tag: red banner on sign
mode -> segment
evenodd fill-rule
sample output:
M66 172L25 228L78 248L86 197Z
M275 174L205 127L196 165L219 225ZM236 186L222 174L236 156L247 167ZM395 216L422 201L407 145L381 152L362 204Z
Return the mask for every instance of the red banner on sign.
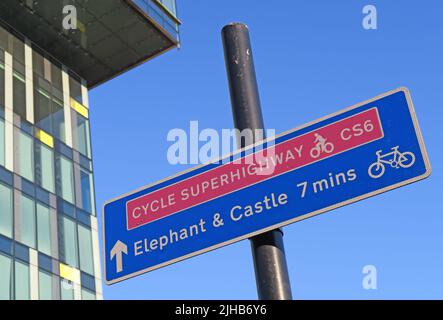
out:
M211 200L261 182L285 173L358 147L379 139L383 137L383 131L376 107L341 120L260 151L253 153L231 162L223 164L207 171L127 202L126 206L127 228L130 230Z

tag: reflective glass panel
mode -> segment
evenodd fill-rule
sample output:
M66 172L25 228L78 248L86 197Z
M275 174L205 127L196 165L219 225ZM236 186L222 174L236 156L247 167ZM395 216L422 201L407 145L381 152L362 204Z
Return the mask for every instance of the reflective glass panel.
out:
M62 230L60 230L61 242L61 248L62 250L61 255L64 262L68 265L74 267L78 268L77 244L76 223L66 217L62 217Z
M19 228L20 232L20 238L22 243L30 247L35 248L36 246L36 237L35 208L35 204L32 199L22 195L20 197L20 224Z
M53 299L52 290L52 276L49 274L45 272L39 271L39 300L51 300Z
M29 266L21 262L17 261L15 261L15 299L18 300L29 300L30 296L29 273Z
M0 165L3 166L5 165L5 123L3 119L0 119Z
M30 181L34 181L34 177L33 154L34 153L33 146L33 138L26 134L20 131L19 134L19 158L18 160L19 164L18 173L23 177Z
M50 212L49 208L37 202L37 232L38 246L38 250L50 256L51 254L51 235L50 216Z
M93 257L92 244L92 239L91 230L79 225L78 228L79 243L80 263L80 269L85 272L91 275L94 275Z
M0 254L0 300L9 300L13 297L11 297L12 277L12 259L9 257L2 254Z
M12 238L13 219L12 198L12 189L2 184L0 184L0 234Z

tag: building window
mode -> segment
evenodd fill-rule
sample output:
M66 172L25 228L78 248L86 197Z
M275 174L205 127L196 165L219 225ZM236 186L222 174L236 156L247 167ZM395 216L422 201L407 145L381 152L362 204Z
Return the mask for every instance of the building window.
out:
M13 297L11 297L12 287L12 259L9 257L2 254L0 254L0 300L9 300Z
M84 227L80 225L78 225L79 248L80 262L80 269L85 272L91 275L94 275L93 255L92 246L92 239L91 230Z
M0 48L2 48L4 50L8 50L9 34L4 28L0 27Z
M16 37L11 35L13 44L13 53L14 59L15 59L19 62L24 64L25 62L25 53L24 42Z
M62 77L62 70L57 66L51 63L51 80L54 90L54 88L61 92L62 90L63 92ZM63 97L62 95L58 98L62 99Z
M22 132L20 130L18 134L19 138L19 146L18 150L19 150L18 160L19 164L17 172L23 177L30 181L34 181L34 169L33 162L34 164L33 157L33 138Z
M34 91L34 104L36 125L43 130L53 135L58 139L65 142L65 123L64 119L63 96L60 90L51 85L41 77L35 76L35 80L34 83L38 83Z
M76 223L73 221L65 217L61 217L61 232L59 232L60 240L61 257L63 262L68 265L73 267L78 268L77 242Z
M4 66L3 57L4 53L1 49L0 52L0 106L4 107L5 101L5 77Z
M52 128L51 96L49 92L41 88L36 87L34 91L34 98L35 118L35 122L37 126L47 132L52 134L53 131Z
M93 175L87 171L83 169L80 169L81 188L81 196L82 208L90 213L95 214L94 188L93 187Z
M5 165L5 124L4 120L0 118L0 165L3 166Z
M12 238L13 226L13 214L12 193L12 189L2 184L0 184L0 234L1 234L7 237Z
M59 181L58 194L65 200L73 204L74 204L74 188L73 169L73 165L71 161L62 156L58 155L57 159L58 169L57 177Z
M29 266L25 264L18 261L15 261L15 299L18 300L29 300L30 296L29 275Z
M55 137L63 142L66 142L65 129L65 124L64 113L63 102L54 96L52 99L53 125L54 130L53 133Z
M82 289L82 300L96 300L96 298L95 293L90 291L83 288Z
M53 153L52 149L40 143L36 143L36 175L38 178L39 185L45 189L53 193L55 188L54 185L54 162Z
M72 111L73 114L72 119L75 119L74 134L76 138L75 141L75 149L81 153L91 159L90 131L88 119L85 118L76 112Z
M70 92L70 96L75 100L81 104L83 104L82 93L82 88L80 82L75 79L71 76L69 76Z
M39 251L44 253L47 255L51 256L51 238L50 209L47 207L37 202L37 242L37 247Z
M26 119L26 97L25 76L20 73L14 70L13 75L13 109L15 113L19 115L22 119Z
M64 279L60 279L61 296L61 300L74 300L74 286L71 282Z
M36 238L35 205L34 200L25 196L21 195L20 200L20 220L19 225L20 235L20 239L22 243L30 247L35 248L36 246Z
M43 56L34 50L33 51L33 70L37 75L44 76L44 60ZM36 79L36 76L33 78Z
M52 275L42 271L39 271L39 300L51 300L53 299L52 288Z

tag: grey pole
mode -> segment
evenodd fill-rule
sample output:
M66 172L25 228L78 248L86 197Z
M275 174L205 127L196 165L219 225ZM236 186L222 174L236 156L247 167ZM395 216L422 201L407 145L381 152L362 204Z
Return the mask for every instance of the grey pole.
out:
M251 129L254 133L254 141L259 138L255 134L255 129L264 129L258 90L248 29L246 25L239 23L232 23L222 28L222 35L232 108L235 126L238 130ZM251 238L251 243L258 295L260 300L291 300L292 296L283 242L283 230L277 229ZM242 140L241 147L245 146Z

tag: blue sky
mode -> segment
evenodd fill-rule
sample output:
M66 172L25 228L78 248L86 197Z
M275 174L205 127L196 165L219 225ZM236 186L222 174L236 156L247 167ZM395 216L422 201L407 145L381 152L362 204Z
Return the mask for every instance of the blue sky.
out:
M201 128L229 129L233 126L220 32L224 25L234 21L245 22L250 28L265 125L279 133L401 86L406 86L410 89L433 169L432 177L425 180L286 227L284 239L294 299L443 299L442 216L441 206L443 155L441 149L443 109L441 94L443 75L443 26L441 22L442 1L330 1L322 0L277 2L240 0L178 1L179 16L183 23L181 30L182 46L139 67L91 91L90 95L92 135L97 203L99 208L107 200L191 167L168 164L166 154L170 143L165 139L169 130L175 128L187 129L191 120L198 120ZM257 295L249 241L243 241L103 289L105 299L256 299ZM368 4L376 5L378 12L378 29L369 31L362 28L362 8ZM378 274L378 290L362 289L362 268L366 265L376 265Z

